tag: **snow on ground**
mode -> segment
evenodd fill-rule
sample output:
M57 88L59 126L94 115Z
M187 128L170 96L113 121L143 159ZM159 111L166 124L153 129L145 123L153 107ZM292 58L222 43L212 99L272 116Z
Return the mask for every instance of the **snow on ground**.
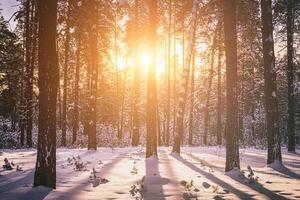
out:
M266 151L251 149L240 149L241 169L241 174L234 172L224 174L225 152L224 148L214 147L183 147L181 156L170 153L170 148L162 147L159 151L158 160L155 156L145 160L145 148L100 148L96 151L88 151L84 149L57 149L57 189L53 190L43 187L32 188L36 155L36 150L3 150L0 154L0 163L6 158L22 168L22 171L11 170L11 171L0 170L0 199L11 200L17 199L34 200L44 199L48 200L67 199L102 200L122 199L126 200L141 196L145 199L151 200L170 199L215 199L300 199L300 155L289 153L283 150L284 166L278 165L266 166ZM81 171L75 170L74 162L79 156L85 167ZM254 171L254 175L249 177L248 165Z

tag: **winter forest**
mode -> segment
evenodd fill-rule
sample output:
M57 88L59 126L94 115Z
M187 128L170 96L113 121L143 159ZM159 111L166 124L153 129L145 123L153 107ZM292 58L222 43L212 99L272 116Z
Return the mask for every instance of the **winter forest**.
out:
M134 200L261 199L300 199L300 0L0 0L0 200L114 200Z

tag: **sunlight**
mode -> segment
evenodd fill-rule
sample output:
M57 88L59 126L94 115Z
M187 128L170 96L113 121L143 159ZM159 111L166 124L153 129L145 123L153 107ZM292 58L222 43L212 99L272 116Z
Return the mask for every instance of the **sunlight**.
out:
M151 61L151 57L150 53L149 53L145 51L143 52L141 52L139 56L139 62L143 68L147 68Z

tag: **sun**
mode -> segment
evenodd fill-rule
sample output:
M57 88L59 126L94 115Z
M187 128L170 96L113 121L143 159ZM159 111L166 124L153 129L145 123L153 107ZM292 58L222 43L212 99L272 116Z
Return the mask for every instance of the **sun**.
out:
M152 66L150 66L152 59L151 61L152 57L151 54L147 51L141 51L139 54L139 65L141 68L144 74L146 75L148 71L148 68ZM159 54L156 57L156 70L157 78L162 77L160 76L164 73L165 63L163 58L164 57Z
M151 60L151 56L149 52L143 51L145 52L141 52L139 56L139 62L142 67L148 68L148 67L150 64Z

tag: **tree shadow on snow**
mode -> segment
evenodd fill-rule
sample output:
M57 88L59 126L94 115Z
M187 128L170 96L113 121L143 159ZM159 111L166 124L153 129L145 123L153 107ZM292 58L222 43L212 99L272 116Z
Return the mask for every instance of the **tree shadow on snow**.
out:
M79 184L73 187L72 187L66 191L62 192L58 192L52 196L56 198L54 199L71 199L80 193L88 190L86 189L90 184L91 186L90 177L88 176L80 180L80 183L76 183ZM103 164L103 168L97 173L99 173L101 178L106 178L105 176L109 174L109 173L114 167L116 165L122 161L125 157L125 154L122 154L120 155L104 165ZM109 177L107 177L107 178L109 182ZM61 187L63 187L62 185Z
M161 200L165 199L166 195L164 194L163 185L169 183L169 179L168 179L161 177L159 169L159 159L155 156L151 156L153 157L147 158L145 160L145 171L146 175L145 180L146 189L145 193L143 197L146 200L150 200L161 199Z
M272 165L269 167L276 171L282 174L287 176L288 178L292 178L300 180L300 175L292 171L288 168L282 164L277 164L279 165Z
M231 192L237 196L241 199L243 199L254 200L253 195L248 194L234 187L220 179L216 177L212 174L205 171L199 168L190 162L177 155L173 154L171 154L175 159L181 162L191 169L200 174L209 180L222 187L227 189Z

